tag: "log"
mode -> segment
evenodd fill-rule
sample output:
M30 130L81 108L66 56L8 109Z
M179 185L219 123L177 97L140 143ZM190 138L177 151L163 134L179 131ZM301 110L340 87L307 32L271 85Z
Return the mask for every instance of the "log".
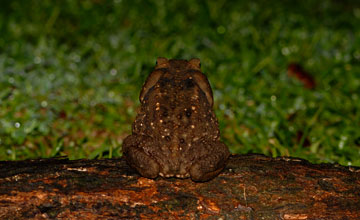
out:
M135 171L128 167L124 159L84 160L70 160L62 158L19 161L6 161L0 162L0 219L272 219L283 219L287 220L300 219L316 220L323 219L360 219L360 168L328 164L313 164L301 159L285 157L274 158L252 154L250 155L232 155L229 160L227 166L221 174L211 181L202 183L194 182L189 179L166 179L159 177L153 180L141 177Z

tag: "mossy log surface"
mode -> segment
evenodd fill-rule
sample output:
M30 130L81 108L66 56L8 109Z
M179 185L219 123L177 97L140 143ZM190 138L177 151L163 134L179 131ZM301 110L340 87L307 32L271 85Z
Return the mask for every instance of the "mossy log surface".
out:
M87 160L48 159L0 162L0 219L270 219L311 219L315 220L324 219L360 219L360 168L326 164L315 165L303 160L292 158L273 158L260 155L232 155L225 170L217 177L209 182L199 183L194 182L189 179L168 179L158 178L154 180L141 177L127 165L123 159Z

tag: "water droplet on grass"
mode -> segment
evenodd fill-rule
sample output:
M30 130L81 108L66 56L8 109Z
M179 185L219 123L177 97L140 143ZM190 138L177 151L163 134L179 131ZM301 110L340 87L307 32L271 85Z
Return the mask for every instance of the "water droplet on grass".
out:
M283 47L281 51L282 53L282 54L286 56L290 54L290 49L288 47L284 47L284 49Z
M41 107L45 108L45 106L46 108L48 104L47 101L45 101L45 100L41 102Z
M277 99L278 98L274 95L271 96L271 101L275 102Z
M348 137L343 135L342 135L340 139L339 146L338 144L339 149L343 149L345 145L346 140L347 142Z
M40 57L36 56L34 59L34 63L36 64L40 64L42 60Z
M22 125L18 122L15 122L14 126L17 128L18 128Z
M12 84L15 82L14 78L12 77L11 76L8 80L9 83Z
M110 72L111 75L114 76L117 74L117 70L115 69L111 69Z

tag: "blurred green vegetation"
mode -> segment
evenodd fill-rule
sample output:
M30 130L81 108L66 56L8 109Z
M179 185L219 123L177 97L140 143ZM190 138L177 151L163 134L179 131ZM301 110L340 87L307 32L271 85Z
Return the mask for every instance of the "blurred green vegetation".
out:
M183 1L98 0L86 1L15 0L0 2L0 160L10 160L67 155L70 159L113 157L121 156L121 141L131 132L131 125L139 105L138 96L142 83L155 65L156 56L187 59L197 57L201 59L203 71L207 74L214 90L215 110L219 120L223 140L230 148L233 153L262 153L274 156L296 156L315 162L336 162L346 165L360 165L360 4L353 1L223 1ZM287 67L290 62L300 63L316 79L317 85L313 90L306 89L297 79L288 77Z

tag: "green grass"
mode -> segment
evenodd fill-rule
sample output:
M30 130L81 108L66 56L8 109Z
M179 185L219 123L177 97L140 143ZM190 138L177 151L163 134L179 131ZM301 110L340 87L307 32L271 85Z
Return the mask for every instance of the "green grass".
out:
M131 132L131 125L139 105L138 96L142 83L155 65L156 57L179 58L187 59L195 57L201 58L203 71L207 74L214 91L215 110L219 120L223 140L230 148L233 153L262 153L274 156L296 156L315 162L337 162L344 165L360 165L360 5L345 1L275 1L129 1L125 0L59 1L14 1L1 2L0 16L0 160L14 160L65 155L72 159L83 158L104 158L121 156L121 141ZM287 76L287 65L291 62L298 62L314 76L318 86L313 90L305 89L300 82ZM299 133L303 134L302 138L297 138Z

